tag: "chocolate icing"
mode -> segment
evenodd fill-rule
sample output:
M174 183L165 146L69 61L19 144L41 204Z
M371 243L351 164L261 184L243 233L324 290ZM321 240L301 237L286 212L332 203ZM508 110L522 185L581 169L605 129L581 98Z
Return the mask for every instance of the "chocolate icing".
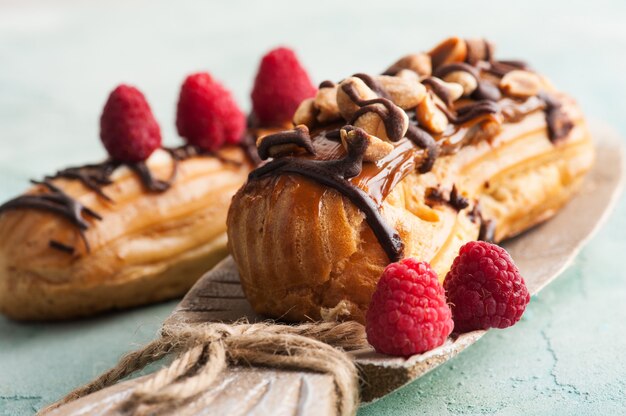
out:
M319 84L318 89L329 88L333 88L337 85L335 83L329 80L324 80L326 81L323 81Z
M368 144L365 131L351 126L346 126L345 130L354 132L347 141L348 149L347 154L343 158L336 160L317 160L288 157L276 159L256 169L249 174L249 182L273 174L293 173L309 178L321 184L332 188L351 200L365 215L367 221L390 261L397 261L402 258L403 250L403 244L397 232L387 224L381 215L376 204L370 195L347 180L360 174L363 167L363 156Z
M315 151L312 144L308 128L305 126L297 126L295 129L265 136L261 141L258 147L258 155L263 160L270 158L270 149L275 146L290 144L295 145L305 150L310 154L315 155Z
M404 134L404 126L405 114L403 110L396 106L393 102L386 98L377 98L369 100L363 100L359 97L358 93L352 84L344 84L341 88L355 104L361 107L355 113L348 124L354 124L358 118L367 113L372 112L376 113L383 121L387 135L390 141L396 142L403 138Z

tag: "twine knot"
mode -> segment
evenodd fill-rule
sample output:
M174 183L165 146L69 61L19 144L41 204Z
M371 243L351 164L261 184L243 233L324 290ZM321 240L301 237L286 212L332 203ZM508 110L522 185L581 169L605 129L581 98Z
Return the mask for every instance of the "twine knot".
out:
M325 373L332 375L337 395L337 410L339 415L351 415L355 413L359 403L358 372L353 359L344 352L367 347L363 325L355 322L329 322L288 325L271 322L253 323L241 321L232 324L218 323L204 323L171 325L163 328L159 338L140 349L129 353L122 357L117 365L89 383L74 390L62 399L39 412L41 416L62 405L114 384L150 364L168 356L175 357L171 364L140 383L119 406L119 413L133 415L155 413L166 409L171 412L191 401L194 397L210 388L224 370L231 364L258 366Z

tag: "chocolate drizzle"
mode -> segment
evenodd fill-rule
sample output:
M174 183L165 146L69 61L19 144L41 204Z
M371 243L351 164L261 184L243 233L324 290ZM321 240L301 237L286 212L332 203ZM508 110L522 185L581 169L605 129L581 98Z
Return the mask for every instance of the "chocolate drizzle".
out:
M94 220L102 220L101 215L84 205L76 199L68 195L52 182L55 179L65 179L78 181L109 203L114 204L113 200L101 189L113 183L111 177L117 168L124 165L133 171L141 181L145 189L150 192L161 193L170 188L176 176L178 163L183 160L198 156L213 156L224 162L240 165L240 162L229 160L191 145L186 145L174 148L164 148L172 156L173 170L168 180L162 180L155 178L145 162L125 163L110 160L100 163L62 169L54 174L46 176L43 181L30 181L48 192L22 195L8 201L0 206L0 213L10 210L21 209L33 209L46 211L64 218L77 228L84 243L86 251L90 253L90 245L85 235L86 231ZM72 255L76 248L55 240L50 240L48 245L52 248Z
M367 113L372 112L377 114L383 121L387 135L390 141L396 142L403 138L404 134L404 124L405 114L403 110L398 107L390 100L382 97L369 100L363 100L359 97L358 93L352 84L344 84L341 88L355 104L361 107L354 114L348 124L354 124L358 118Z
M434 73L435 76L442 79L447 75L453 72L460 71L465 72L473 76L477 83L477 87L470 97L476 100L481 100L498 101L501 97L501 93L497 86L490 82L485 80L482 80L480 76L480 71L476 68L466 63L459 62L444 65L438 68Z
M495 220L491 219L485 219L483 215L481 210L480 203L476 202L471 210L468 214L469 219L476 224L477 220L480 224L479 229L479 233L477 239L480 241L484 241L492 243L495 242L495 232L496 224Z
M367 133L361 129L346 126L346 130L355 131L347 141L348 151L344 158L336 160L316 160L287 157L276 159L250 173L249 182L273 174L293 173L309 178L323 185L333 188L346 197L364 213L367 221L390 261L397 261L402 258L403 250L403 244L397 232L389 226L381 215L376 204L370 195L346 179L357 176L361 172L363 164L363 156L367 147Z
M63 243L59 242L55 240L50 240L49 243L49 247L66 253L69 254L74 254L75 250L76 249L72 246L67 245Z
M435 188L427 188L425 194L425 200L427 205L431 206L442 204L449 206L458 212L468 207L469 205L469 201L459 193L455 185L454 185L446 198L443 191L439 187Z
M420 82L425 85L429 87L432 91L438 97L444 102L447 107L452 107L453 103L452 96L449 89L445 85L443 81L438 78L434 77L427 77Z
M499 77L502 77L508 73L514 70L528 70L529 66L525 62L517 60L502 60L498 61L494 61L490 62L485 66L484 70L487 72Z
M406 111L394 104L389 93L374 77L361 73L353 74L378 96L373 99L362 99L354 83L346 82L340 85L342 90L358 108L345 126L339 129L333 124L309 126L315 127L318 134L312 142L293 132L269 136L262 141L259 151L265 159L269 156L269 148L280 144L294 144L307 150L309 155L279 157L249 173L249 182L272 175L297 174L334 189L349 199L365 214L367 221L390 260L394 261L402 257L403 245L397 232L384 221L378 209L393 187L414 169L423 174L431 171L438 156L453 153L467 144L493 136L495 129L485 128L483 134L475 134L485 120L492 120L498 124L505 122L517 122L527 115L536 111L545 110L550 140L555 142L567 136L574 125L557 97L544 93L521 102L518 98L503 98L496 80L516 68L525 70L529 67L522 61L495 61L493 55L493 46L485 40L477 40L471 47L466 62L458 62L437 66L432 76L419 81L444 103L435 103L450 123L442 134L432 134L421 128L410 111ZM382 121L389 141L396 142L391 153L375 162L363 165L363 156L367 147L366 132L352 126L360 117L369 112L377 114ZM425 202L430 205L445 205L459 212L470 205L454 185L448 192L438 187L426 189ZM471 95L455 102L442 78L455 71L465 72L475 79L477 86ZM472 221L480 220L480 239L492 241L495 234L495 222L483 218L476 204L469 214ZM324 80L318 88L334 88L336 84ZM343 136L347 151L344 155L341 143L342 129L350 134ZM392 66L383 75L395 75L400 69ZM403 132L409 115L408 131Z
M137 174L146 190L159 193L168 190L175 177L177 161L182 160L173 155L178 149L164 149L171 154L174 161L174 169L172 175L167 181L156 179L152 174L144 161L132 163L124 163L110 160L97 164L92 164L76 167L70 167L59 171L53 175L49 175L44 178L50 180L61 178L80 181L85 186L96 193L105 200L112 203L112 199L103 192L102 188L113 183L111 176L118 167L125 165Z
M546 121L549 139L554 143L559 141L568 136L575 125L564 110L561 102L557 98L550 94L544 92L539 94L539 98L545 103L546 107L545 111L546 115Z
M240 143L241 148L243 149L246 155L251 162L254 166L258 166L262 163L262 159L259 157L257 148L255 138L253 134L248 131L244 136Z
M374 92L380 97L390 99L389 95L383 87L371 76L367 74L361 73L357 73L352 76L360 79Z
M102 187L112 183L110 177L113 172L119 165L119 163L110 161L106 161L99 164L91 164L78 167L71 167L58 171L55 175L45 177L46 180L50 180L58 178L62 178L81 181L80 182L85 186L95 192L101 197L110 202L113 201L102 191Z
M426 157L418 168L418 172L423 174L429 172L432 168L439 154L439 148L433 137L426 131L417 126L417 124L410 123L406 135L406 137L418 147L425 150Z
M500 108L497 103L487 100L483 100L465 106L460 108L456 111L456 115L451 112L448 108L441 106L437 106L446 116L451 123L457 125L466 123L476 118L490 114L497 114Z
M5 211L25 208L46 211L60 216L66 219L77 228L84 243L87 253L91 249L85 235L85 231L91 226L89 220L103 220L100 215L65 193L58 187L46 179L42 182L36 181L30 181L36 185L40 185L48 191L47 193L31 194L22 195L7 202L0 206L0 213ZM60 247L57 243L54 248Z
M305 150L311 155L315 155L315 151L312 144L308 128L305 126L296 126L295 129L265 136L261 141L258 147L258 154L261 159L265 160L271 157L270 150L276 146L282 146L290 144L295 145Z
M178 160L173 158L174 162L174 167L172 177L167 181L156 179L152 174L145 162L139 162L127 165L128 167L134 171L140 178L144 186L148 191L153 192L160 193L165 191L169 189L175 176L177 172L177 168Z

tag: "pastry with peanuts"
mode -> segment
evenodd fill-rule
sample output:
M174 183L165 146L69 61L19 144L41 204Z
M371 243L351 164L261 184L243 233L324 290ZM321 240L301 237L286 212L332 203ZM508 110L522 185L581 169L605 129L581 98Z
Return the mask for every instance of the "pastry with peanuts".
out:
M302 99L315 94L315 88L307 77L299 94L289 99L280 88L263 92L264 62L269 59L274 66L285 66L284 73L297 67L295 54L282 48L271 52L262 61L253 98L253 114L246 128L246 117L237 106L230 92L206 72L188 76L181 89L177 110L176 128L186 144L173 148L161 147L161 131L143 94L133 86L121 85L111 93L101 116L100 137L110 157L102 163L67 168L33 183L33 187L24 194L0 205L0 312L19 320L53 320L87 316L100 312L145 304L181 296L207 271L226 256L226 215L232 197L245 181L248 174L259 161L254 142L258 136L282 129L289 125L295 108ZM258 109L273 106L278 109L256 115Z
M443 279L463 243L478 239L500 242L551 218L575 194L593 163L594 147L581 110L571 97L555 89L549 81L522 61L496 60L492 43L481 39L466 40L454 37L444 41L429 52L404 56L380 75L356 74L337 82L323 81L315 97L304 100L294 114L294 128L257 139L258 152L266 162L251 172L245 185L235 195L228 214L228 244L239 271L244 291L256 313L292 321L338 317L362 322L379 277L387 264L409 256L431 264L438 276Z

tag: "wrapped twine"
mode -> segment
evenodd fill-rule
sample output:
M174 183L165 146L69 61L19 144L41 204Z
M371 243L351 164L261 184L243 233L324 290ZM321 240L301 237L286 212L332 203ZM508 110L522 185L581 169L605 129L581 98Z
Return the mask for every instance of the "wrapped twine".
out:
M232 324L216 323L184 324L163 328L159 338L136 351L131 352L122 357L117 365L89 383L76 389L57 402L41 410L38 414L44 415L65 404L112 385L152 363L167 356L175 356L173 362L139 384L128 397L120 403L117 410L124 415L153 414L163 411L175 412L199 394L207 390L230 364L245 364L283 369L311 371L330 374L333 378L337 395L337 414L342 415L353 415L356 411L359 401L358 371L352 358L344 352L367 346L363 325L355 322L330 322L303 324L291 326L271 322L255 323L241 321Z

